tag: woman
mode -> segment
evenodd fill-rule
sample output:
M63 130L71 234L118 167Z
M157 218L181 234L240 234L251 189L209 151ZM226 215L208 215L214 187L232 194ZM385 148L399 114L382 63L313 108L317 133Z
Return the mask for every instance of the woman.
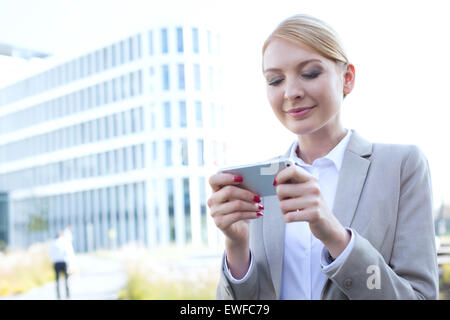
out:
M438 279L430 178L427 160L417 147L408 145L373 144L365 140L354 131L345 129L340 118L343 99L352 91L355 80L355 68L348 60L334 31L322 21L306 15L297 15L284 20L265 41L263 48L263 73L267 83L267 96L274 113L282 124L298 137L284 156L293 157L299 165L283 169L275 176L276 196L261 198L240 186L242 178L227 174L214 174L209 180L213 192L208 201L212 217L226 239L222 271L217 293L217 299L436 299L438 295Z

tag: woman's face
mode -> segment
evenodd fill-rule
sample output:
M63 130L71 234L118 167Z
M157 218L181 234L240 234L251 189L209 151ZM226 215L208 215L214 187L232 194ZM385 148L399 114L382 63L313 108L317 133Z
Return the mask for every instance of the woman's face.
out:
M353 86L353 77L351 77L351 86L349 91L348 84L344 86L345 80L349 78L342 66L322 56L303 45L293 43L286 40L276 38L270 42L264 53L263 60L263 69L267 84L267 91L268 99L275 114L284 126L292 132L298 135L312 133L323 128L328 131L339 130L341 125L339 114L344 93L348 94Z

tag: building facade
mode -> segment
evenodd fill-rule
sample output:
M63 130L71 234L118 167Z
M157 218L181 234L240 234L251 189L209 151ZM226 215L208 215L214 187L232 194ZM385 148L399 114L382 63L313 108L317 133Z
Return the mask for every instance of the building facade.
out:
M180 24L154 27L80 55L55 64L28 78L0 90L0 193L7 202L8 213L0 222L7 223L6 241L11 248L24 248L36 241L46 241L68 226L72 228L75 250L79 252L115 248L135 241L149 247L174 244L217 245L221 237L207 211L206 201L210 192L207 177L225 163L224 112L221 88L220 35L202 26Z

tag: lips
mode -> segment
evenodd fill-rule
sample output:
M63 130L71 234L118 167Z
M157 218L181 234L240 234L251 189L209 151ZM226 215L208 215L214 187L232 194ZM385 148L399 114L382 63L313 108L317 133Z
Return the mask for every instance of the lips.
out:
M301 112L305 110L314 108L316 106L311 106L313 107L304 107L294 108L287 111L287 113L297 113Z

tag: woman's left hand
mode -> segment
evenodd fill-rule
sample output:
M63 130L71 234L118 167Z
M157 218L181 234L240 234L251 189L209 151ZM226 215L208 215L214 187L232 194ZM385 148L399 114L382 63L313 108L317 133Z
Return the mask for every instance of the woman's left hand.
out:
M297 166L290 166L280 171L275 177L276 193L280 202L280 208L284 215L285 222L304 221L309 223L310 229L314 236L323 242L334 259L345 249L350 240L350 234L337 219L327 205L321 193L319 184L317 179L305 170Z

